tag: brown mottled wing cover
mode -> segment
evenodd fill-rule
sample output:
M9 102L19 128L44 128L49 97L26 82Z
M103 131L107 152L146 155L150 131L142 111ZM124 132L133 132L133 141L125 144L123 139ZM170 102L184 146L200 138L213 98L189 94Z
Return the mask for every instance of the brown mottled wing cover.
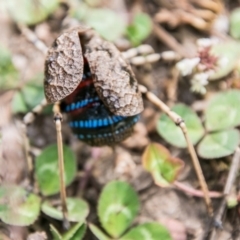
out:
M126 116L130 116L135 115L139 113L143 110L143 106L142 97L140 92L138 88L138 84L133 72L130 66L126 62L117 48L111 43L106 41L95 35L90 40L85 46L85 54L84 54L88 61L93 77L94 85L99 96L109 110L116 115Z
M78 34L78 30L76 29L64 33L59 36L55 41L52 46L49 50L45 62L45 75L44 84L45 94L47 101L53 103L61 100L73 92L80 82L81 82L83 73L83 60L82 51Z

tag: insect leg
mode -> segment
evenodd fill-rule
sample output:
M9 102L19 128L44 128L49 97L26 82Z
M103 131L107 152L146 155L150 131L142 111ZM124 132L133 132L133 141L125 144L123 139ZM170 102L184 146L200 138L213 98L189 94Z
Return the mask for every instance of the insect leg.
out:
M209 196L209 190L203 173L196 153L193 144L192 144L185 124L183 119L177 114L174 112L155 95L152 92L148 91L146 87L142 85L139 85L139 88L143 95L152 103L156 106L162 111L178 126L179 126L184 135L193 164L197 176L202 190L204 194L204 198L210 218L211 217L213 216L213 211L212 202Z
M54 119L57 135L57 140L58 154L58 158L60 181L60 191L62 208L63 218L63 224L64 228L68 229L70 225L68 219L68 212L66 200L66 191L65 187L64 170L64 159L63 152L62 133L62 129L61 131L62 126L61 122L62 120L62 115L61 115L59 103L55 103L53 109L54 115Z

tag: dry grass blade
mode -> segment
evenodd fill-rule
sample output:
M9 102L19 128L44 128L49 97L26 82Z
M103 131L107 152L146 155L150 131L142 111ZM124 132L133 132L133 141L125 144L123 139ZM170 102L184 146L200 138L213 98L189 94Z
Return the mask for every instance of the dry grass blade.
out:
M34 108L31 112L29 112L24 116L23 121L22 127L23 137L24 147L25 157L27 161L28 167L28 173L31 179L32 175L33 167L32 158L30 154L30 147L29 140L27 136L27 126L32 123L37 115L41 113L44 108L47 104L46 100L44 98L41 103Z
M228 176L224 189L223 194L224 194L224 198L223 198L216 214L215 221L215 226L218 228L214 228L212 232L211 237L210 239L212 240L216 239L217 233L217 229L222 228L222 220L224 212L226 208L226 197L230 194L231 190L232 187L235 181L239 170L240 162L240 148L238 147L235 151L234 155L233 156Z

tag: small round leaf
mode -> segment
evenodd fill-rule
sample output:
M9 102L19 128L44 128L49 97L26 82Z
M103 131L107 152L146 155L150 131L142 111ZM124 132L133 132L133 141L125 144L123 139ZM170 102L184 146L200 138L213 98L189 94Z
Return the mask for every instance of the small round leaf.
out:
M153 177L156 184L162 187L165 187L170 185L177 177L184 164L184 162L180 159L171 156L169 151L163 146L157 143L151 143L146 148L142 157L143 167L152 174Z
M35 107L45 98L42 83L43 75L41 74L37 74L31 81L26 84L18 91L15 94L12 101L12 108L14 113L16 113L20 112L25 113L32 110Z
M222 92L216 95L210 100L205 112L205 117L206 121L205 124L208 131L215 131L233 127L240 125L240 90L227 90L229 91Z
M39 187L43 195L47 196L55 194L59 192L60 191L59 180L58 156L57 145L54 144L44 149L40 155L36 158L36 169L35 167L36 178L38 182ZM66 146L63 146L64 157L65 171L65 181L66 185L69 185L73 180L75 176L76 172L76 160L74 154L71 149Z
M16 92L13 97L12 102L12 110L14 113L18 113L20 112L25 113L23 112L28 112L28 109L25 102L21 92Z
M87 25L93 27L101 36L107 40L112 41L113 41L119 38L124 32L125 28L125 24L121 16L114 12L109 9L88 9L88 13L85 17L85 21Z
M104 229L108 232L110 236L115 237L119 237L130 225L137 214L139 209L139 202L137 194L132 187L128 184L124 182L116 181L112 181L105 186L100 196L98 204L98 214L101 223Z
M170 234L168 230L163 226L155 222L150 222L152 223L147 223L139 225L138 226L133 228L125 235L118 240L160 240L160 239L165 240L170 240L172 239Z
M44 98L44 94L43 87L41 84L40 86L36 84L27 84L22 90L22 94L24 98L25 102L29 109L31 109L38 105Z
M57 8L59 4L59 0L50 0L52 1L46 0L39 0L35 1L31 0L9 0L5 2L8 12L13 19L17 22L23 23L28 25L32 25L42 21L46 19L48 15L50 15Z
M5 47L1 46L0 47L0 89L7 89L17 87L18 83L19 84L18 80L19 75L12 62L11 58L11 54Z
M218 57L218 66L215 70L215 73L210 76L209 80L216 80L220 78L222 78L228 75L236 66L239 59L240 51L240 44L239 42L231 41L227 41L225 42L221 42L211 47L211 54L214 56Z
M76 222L84 222L89 212L89 208L87 202L81 199L77 198L67 198L68 218L69 221ZM61 209L57 208L57 206L52 206L51 202L47 201L45 201L42 205L41 210L47 215L55 219L61 220L63 219L63 215Z
M207 159L218 158L227 156L233 153L237 147L240 141L240 139L239 132L235 129L231 129L229 130L228 130L207 134L204 138L200 143L197 149L199 156L200 156Z
M200 120L196 113L190 108L183 104L176 104L172 109L172 111L176 112L177 114L181 116L185 123L189 134L190 139L193 144L195 144L200 140L204 133L204 130ZM157 123L157 132L169 143L177 147L184 148L187 146L186 141L182 132L180 128L176 126L174 122L165 114L162 114L160 118Z
M40 198L37 196L33 194L29 194L27 191L20 187L12 185L2 185L0 188L0 206L2 206L0 212L0 219L4 222L11 225L22 226L27 226L33 223L37 218L40 212Z
M138 13L134 18L132 24L129 25L126 30L126 34L129 39L134 46L140 45L143 40L144 40L148 37L152 30L152 21L150 17L146 14L142 13Z
M71 4L70 15L71 15L79 20L84 22L89 26L93 28L105 39L111 41L117 40L118 38L122 36L125 30L126 25L124 21L121 16L116 12L109 9L103 8L100 9L94 8L89 7L87 4L82 1L72 1Z
M233 38L240 39L240 27L239 29L240 21L240 8L237 8L231 13L230 18L230 33Z

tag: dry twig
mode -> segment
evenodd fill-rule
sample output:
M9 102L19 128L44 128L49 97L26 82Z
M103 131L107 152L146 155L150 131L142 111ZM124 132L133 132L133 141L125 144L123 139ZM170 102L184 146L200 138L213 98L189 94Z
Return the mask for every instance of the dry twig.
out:
M173 37L166 31L157 23L155 23L154 26L154 32L161 41L165 44L171 49L176 52L181 56L186 58L189 57L184 48L178 43L174 37Z
M227 202L227 196L229 195L237 176L238 170L239 172L240 162L240 149L238 146L233 156L232 162L230 168L228 175L228 176L224 189L223 193L224 197L222 200L215 217L215 227L212 232L211 237L210 239L213 240L218 239L216 238L217 234L217 230L220 228L222 228L222 221L223 215L225 211Z

